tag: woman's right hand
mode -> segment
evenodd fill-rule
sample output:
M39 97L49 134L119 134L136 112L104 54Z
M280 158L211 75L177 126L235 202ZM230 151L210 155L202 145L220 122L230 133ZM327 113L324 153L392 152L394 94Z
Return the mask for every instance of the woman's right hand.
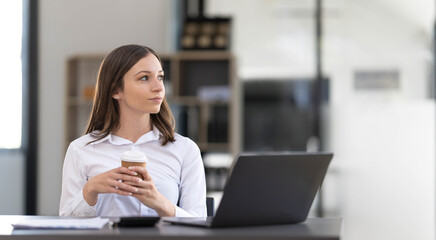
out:
M136 177L137 173L128 169L124 167L119 167L100 174L93 177L88 180L83 189L83 195L85 200L90 206L94 206L97 202L98 194L103 193L115 193L121 195L130 196L139 190L135 187L130 185L122 182L122 181L131 182L136 182L138 183L142 181L142 178Z

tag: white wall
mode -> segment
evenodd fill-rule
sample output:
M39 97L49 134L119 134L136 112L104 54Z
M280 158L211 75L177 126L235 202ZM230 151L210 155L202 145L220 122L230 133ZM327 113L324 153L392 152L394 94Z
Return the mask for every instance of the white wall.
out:
M335 175L327 177L325 185L331 192L326 191L326 209L330 216L342 216L345 220L345 239L435 239L435 185L435 101L428 99L431 76L429 71L433 63L431 48L431 24L424 24L421 18L416 19L395 7L390 7L384 1L357 2L346 2L339 7L341 14L326 21L326 55L324 59L327 73L332 79L330 110L327 145L336 155L332 166L335 171ZM398 90L360 91L353 88L353 73L357 70L384 70L394 69L400 72L400 86ZM434 2L426 1L428 8L435 9ZM423 11L423 19L427 17Z
M47 215L58 215L58 210L61 187L61 176L64 154L65 124L65 102L66 60L73 55L94 53L99 54L105 54L117 47L126 44L135 43L149 46L159 53L171 51L173 35L170 31L174 15L172 4L175 3L171 0L162 1L146 0L92 0L40 0L39 5L39 89L39 150L38 157L39 161L38 170L38 214Z
M335 135L330 138L330 143L335 155L331 168L335 170L334 174L326 179L325 203L328 216L340 216L344 218L344 230L346 239L390 239L405 240L412 239L429 240L435 239L435 139L435 105L433 101L400 101L392 103L376 103L340 105L331 108L331 118L330 131Z

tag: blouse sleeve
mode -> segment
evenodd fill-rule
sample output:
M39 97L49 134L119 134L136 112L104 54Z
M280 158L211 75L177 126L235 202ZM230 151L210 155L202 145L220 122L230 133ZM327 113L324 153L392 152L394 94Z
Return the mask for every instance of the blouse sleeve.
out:
M200 151L197 145L191 140L187 139L189 146L187 146L182 165L180 186L179 187L179 206L176 206L175 217L206 217L206 192L205 173Z
M60 216L96 216L96 212L95 207L90 206L85 200L83 196L83 188L87 180L86 175L83 164L81 160L78 156L76 147L73 142L69 146L65 157L63 169L62 182L62 191L61 195L59 212Z

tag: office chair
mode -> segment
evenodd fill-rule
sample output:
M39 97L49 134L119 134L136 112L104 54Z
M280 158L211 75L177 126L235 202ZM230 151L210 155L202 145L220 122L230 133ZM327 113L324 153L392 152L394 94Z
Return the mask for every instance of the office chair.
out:
M206 197L206 201L207 213L207 217L212 217L214 214L214 198L212 197Z

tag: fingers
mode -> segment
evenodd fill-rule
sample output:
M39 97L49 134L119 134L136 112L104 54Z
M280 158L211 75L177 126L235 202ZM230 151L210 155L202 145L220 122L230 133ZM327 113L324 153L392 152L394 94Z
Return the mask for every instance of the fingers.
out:
M109 187L108 191L110 192L129 196L133 194L131 193L135 193L139 191L140 190L136 187L119 181L112 181L108 187Z
M125 183L135 187L138 187L141 192L141 189L154 189L156 188L154 182L152 181L142 181L138 183L127 182Z
M131 182L139 182L142 180L138 177L138 173L127 168L123 167L115 168L112 174L112 178L118 180L126 181Z
M151 177L146 169L141 167L133 166L128 168L123 167L119 167L109 171L109 177L106 182L103 192L109 193L113 193L126 196L149 195L156 189ZM138 177L138 173L144 176L144 180Z
M132 196L136 198L146 196L144 197L150 198L154 196L152 191L150 190L140 190L140 191L136 193L132 193L131 197Z
M119 167L93 177L88 180L87 185L89 190L96 196L101 193L114 193L126 196L130 196L134 193L139 192L138 187L134 186L128 183L138 183L142 181L137 175L139 175L134 171L132 171L124 167Z
M114 177L115 180L122 180L123 182L127 182L138 183L142 181L142 179L138 177L130 176L123 174L115 174Z
M131 170L125 167L117 167L119 168L115 168L114 171L116 173L125 174L135 176L139 175L137 173L137 172Z
M143 177L145 181L150 181L151 179L151 177L146 169L142 167L132 166L128 168L129 170L142 174Z

